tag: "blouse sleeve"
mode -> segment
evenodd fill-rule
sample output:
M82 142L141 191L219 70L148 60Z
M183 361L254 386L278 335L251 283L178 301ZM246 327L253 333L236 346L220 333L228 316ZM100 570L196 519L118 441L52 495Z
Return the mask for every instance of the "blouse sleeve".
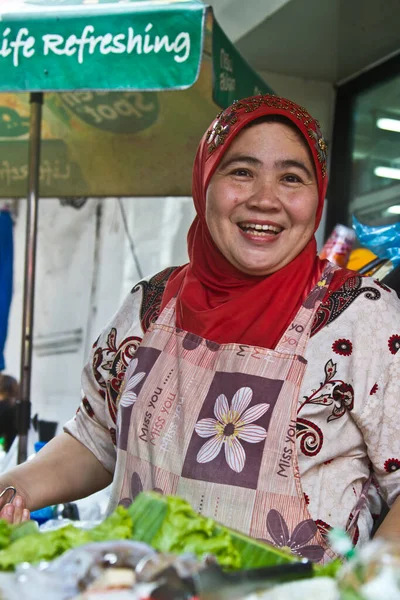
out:
M103 331L92 347L89 359L83 370L82 377L81 402L75 416L64 425L64 431L70 434L90 450L110 474L114 472L116 461L116 400L128 362L132 358L132 354L140 344L143 335L139 317L142 292L140 286L136 286L126 299L107 327Z
M375 475L379 484L382 495L390 507L400 494L400 439L399 416L400 378L400 352L397 352L393 359L374 386L360 416L359 428L361 428Z

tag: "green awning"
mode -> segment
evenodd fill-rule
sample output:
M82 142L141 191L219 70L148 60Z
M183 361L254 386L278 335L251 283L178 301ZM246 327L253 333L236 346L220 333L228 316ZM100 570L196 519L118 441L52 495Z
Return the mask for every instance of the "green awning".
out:
M216 22L211 9L199 1L126 0L0 0L0 103L0 197L26 196L27 159L29 112L28 92L45 91L42 132L40 196L81 196L190 195L191 168L197 143L205 129L219 109L244 96L271 91L265 83L246 63Z

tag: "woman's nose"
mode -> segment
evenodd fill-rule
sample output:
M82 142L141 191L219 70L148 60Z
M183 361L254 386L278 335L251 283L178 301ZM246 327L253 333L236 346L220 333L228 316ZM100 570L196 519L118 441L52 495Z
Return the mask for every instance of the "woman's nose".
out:
M280 208L281 204L279 196L279 192L275 184L269 180L259 181L252 191L248 199L248 205L265 210L276 210Z

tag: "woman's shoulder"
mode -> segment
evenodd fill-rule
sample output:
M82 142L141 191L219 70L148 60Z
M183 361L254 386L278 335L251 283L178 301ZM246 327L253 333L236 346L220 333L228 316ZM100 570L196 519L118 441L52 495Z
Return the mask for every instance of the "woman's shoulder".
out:
M164 269L157 273L143 279L136 284L131 290L127 297L126 302L132 307L134 305L136 316L139 320L141 328L144 334L148 330L149 326L158 318L165 288L170 277L178 267L173 266Z
M316 382L323 381L324 374L331 376L330 369L334 369L337 377L355 390L359 399L375 394L375 387L381 376L387 377L396 364L396 355L400 347L400 301L395 292L377 280L355 274L346 280L342 286L332 292L319 307L314 319L311 338L307 350L306 357L309 364L305 389L310 390L316 388Z
M157 319L165 287L170 275L174 272L175 267L171 267L152 275L144 278L132 288L119 308L101 332L92 347L92 354L88 364L90 372L94 375L95 380L105 389L105 382L111 377L119 379L121 374L126 368L140 344L150 324Z
M169 267L152 275L145 277L135 284L126 296L124 300L107 325L105 329L116 329L125 335L133 329L138 333L145 334L151 323L155 321L158 317L165 288L170 276L179 267Z
M400 313L400 300L396 292L381 282L371 277L362 276L356 272L347 271L348 276L344 280L340 287L329 293L319 307L313 324L312 335L316 334L325 327L345 322L347 327L355 327L359 326L365 328L367 324L373 322L389 326L399 319Z

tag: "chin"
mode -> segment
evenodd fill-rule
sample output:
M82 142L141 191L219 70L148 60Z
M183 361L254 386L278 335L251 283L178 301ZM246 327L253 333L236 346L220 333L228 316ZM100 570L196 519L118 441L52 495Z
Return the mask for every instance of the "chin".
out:
M271 274L277 270L279 269L277 268L270 267L268 268L260 269L260 267L253 268L241 266L237 266L238 269L242 272L248 275L258 277L266 276Z
M239 270L244 273L248 275L260 277L269 275L280 269L282 266L282 262L276 262L271 263L271 261L265 262L261 259L265 259L265 255L264 257L259 257L258 261L256 257L250 257L252 259L244 262L237 260L231 263Z

